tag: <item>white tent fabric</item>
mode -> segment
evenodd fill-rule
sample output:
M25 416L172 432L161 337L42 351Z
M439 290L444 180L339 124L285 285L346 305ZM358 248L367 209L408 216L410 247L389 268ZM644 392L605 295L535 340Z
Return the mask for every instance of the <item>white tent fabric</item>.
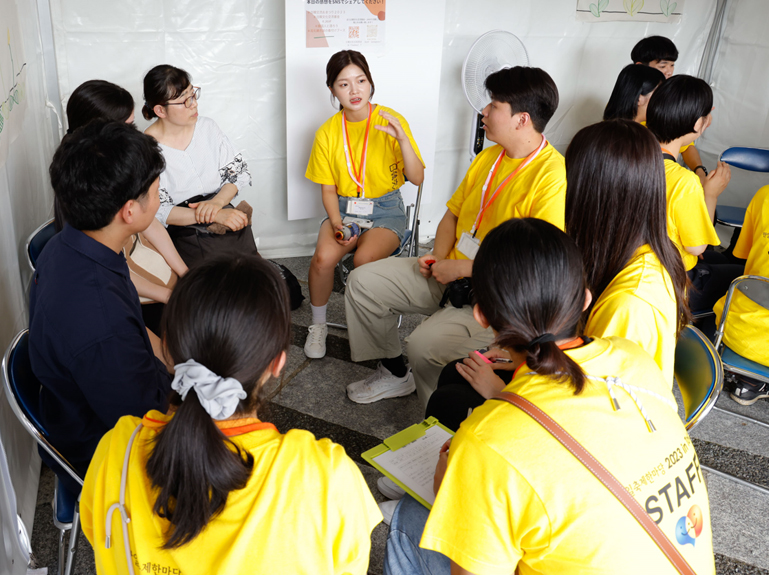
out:
M255 208L255 231L261 251L268 256L311 254L318 230L318 220L287 221L286 190L285 89L285 12L282 3L251 0L231 0L213 3L206 0L171 0L124 3L89 0L51 0L61 91L64 100L83 81L99 77L125 86L141 102L141 80L148 69L159 63L170 63L188 70L203 89L200 112L215 119L243 153L254 175L254 186L243 195ZM561 94L561 106L547 129L548 138L563 152L576 130L599 119L619 70L630 61L630 49L643 35L662 34L671 37L682 51L677 71L696 74L715 9L711 0L688 0L681 25L615 22L594 24L576 22L574 0L556 0L536 3L525 0L447 0L441 81L439 101L425 105L438 105L440 122L436 136L435 185L430 203L423 206L422 236L432 234L445 210L445 204L469 165L467 147L473 111L466 102L460 84L461 65L472 42L485 31L501 28L517 34L528 48L532 65L544 68L554 77ZM149 124L140 118L136 124L143 129ZM388 0L393 3L407 3L414 0Z

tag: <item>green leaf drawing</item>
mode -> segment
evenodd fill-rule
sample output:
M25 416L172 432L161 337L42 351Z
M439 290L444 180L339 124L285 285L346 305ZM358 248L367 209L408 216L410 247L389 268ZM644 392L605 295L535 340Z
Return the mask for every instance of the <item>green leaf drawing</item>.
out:
M663 15L667 17L671 16L677 6L677 2L672 2L672 4L670 0L660 0L660 9Z
M644 0L623 0L623 5L626 11L631 17L635 17L635 16L641 9L644 5Z
M608 6L609 0L599 0L597 4L592 2L589 6L590 11L596 18L600 17L602 12Z

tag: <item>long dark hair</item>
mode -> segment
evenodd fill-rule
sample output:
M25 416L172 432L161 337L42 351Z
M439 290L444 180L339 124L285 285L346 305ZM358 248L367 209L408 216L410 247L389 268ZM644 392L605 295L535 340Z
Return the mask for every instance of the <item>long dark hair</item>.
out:
M331 88L339 75L344 68L352 64L358 66L364 73L372 87L370 97L373 97L375 90L375 85L366 59L361 52L353 50L343 50L334 54L329 60L326 67L326 83L327 87ZM344 107L340 104L339 108L341 111Z
M680 254L667 234L665 170L659 144L648 130L636 122L625 120L610 120L586 127L576 134L566 152L567 185L565 215L565 228L582 252L587 281L595 303L614 278L627 264L636 250L643 245L648 245L671 277L678 312L677 333L687 324L690 317L686 299L687 277Z
M617 119L623 119L634 120L638 113L638 97L647 95L654 91L665 79L664 74L655 68L637 64L630 64L621 71L618 77L609 100L606 106L603 117L604 120Z
M536 218L510 219L491 231L484 239L473 264L473 281L475 298L480 310L497 334L496 344L504 348L526 353L526 365L539 374L552 376L557 380L569 382L577 395L584 389L585 377L580 366L560 349L555 342L545 342L529 345L532 340L547 333L553 334L558 340L577 336L586 294L586 286L580 252L572 239L552 224Z
M144 98L145 102L142 108L142 115L147 121L157 117L153 107L157 105L164 105L168 102L180 96L191 84L191 76L184 70L167 64L155 66L145 76L143 82Z
M284 281L268 261L256 256L227 255L209 260L191 269L177 284L164 311L161 329L168 354L176 364L194 359L221 377L236 378L248 396L238 404L235 414L250 414L260 406L259 391L264 387L259 385L272 361L288 348L290 337L289 301ZM225 437L201 405L195 392L190 391L171 420L158 435L147 465L147 473L154 487L159 490L153 511L172 523L163 548L178 548L192 541L225 506L229 492L246 486L253 466L253 456L242 451ZM176 393L171 403L181 403Z

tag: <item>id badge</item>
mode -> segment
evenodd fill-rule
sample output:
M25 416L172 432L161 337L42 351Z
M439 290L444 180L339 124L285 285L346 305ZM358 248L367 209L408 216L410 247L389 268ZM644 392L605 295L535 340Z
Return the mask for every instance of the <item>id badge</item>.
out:
M474 237L467 232L463 232L457 245L457 250L471 260L474 260L480 246L480 240Z
M349 214L358 215L370 215L373 213L374 203L372 200L358 199L350 199L347 204L347 208L346 212Z

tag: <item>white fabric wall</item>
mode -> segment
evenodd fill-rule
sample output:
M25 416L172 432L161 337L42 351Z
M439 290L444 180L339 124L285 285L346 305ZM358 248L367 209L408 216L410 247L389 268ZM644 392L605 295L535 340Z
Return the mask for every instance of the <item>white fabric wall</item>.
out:
M7 160L0 168L0 268L3 272L0 276L0 349L5 350L15 334L27 325L27 295L31 271L27 263L25 252L26 239L31 232L52 215L52 200L47 171L53 151L53 136L46 106L42 51L40 40L36 3L28 0L17 0L16 5L19 29L11 22L3 22L3 33L9 25L11 34L21 41L26 63L26 90L27 106L24 112L21 134L10 144ZM5 448L19 512L30 533L35 509L40 463L34 441L18 424L0 389L0 437ZM26 566L16 557L12 568L8 554L9 547L4 546L0 556L0 572L26 573ZM14 54L18 64L21 54Z
M317 235L318 219L287 222L286 185L284 3L255 0L139 0L129 3L101 0L51 0L61 92L65 100L76 86L89 78L103 78L123 85L141 102L141 78L150 67L165 62L186 68L203 88L200 112L215 119L244 154L254 177L254 186L243 195L255 208L255 233L265 256L312 254ZM460 84L461 65L469 47L480 34L499 27L521 36L530 54L531 64L545 69L554 77L561 94L561 104L546 133L561 152L578 128L598 120L619 71L630 60L629 53L636 40L651 34L664 34L674 39L682 53L677 71L696 73L712 19L714 3L710 0L688 0L681 24L610 23L592 24L575 22L575 0L530 1L526 0L447 0L440 92L434 190L430 203L423 205L422 236L433 234L447 202L469 165L467 149L472 111L466 102ZM136 125L144 129L149 124L140 118Z

